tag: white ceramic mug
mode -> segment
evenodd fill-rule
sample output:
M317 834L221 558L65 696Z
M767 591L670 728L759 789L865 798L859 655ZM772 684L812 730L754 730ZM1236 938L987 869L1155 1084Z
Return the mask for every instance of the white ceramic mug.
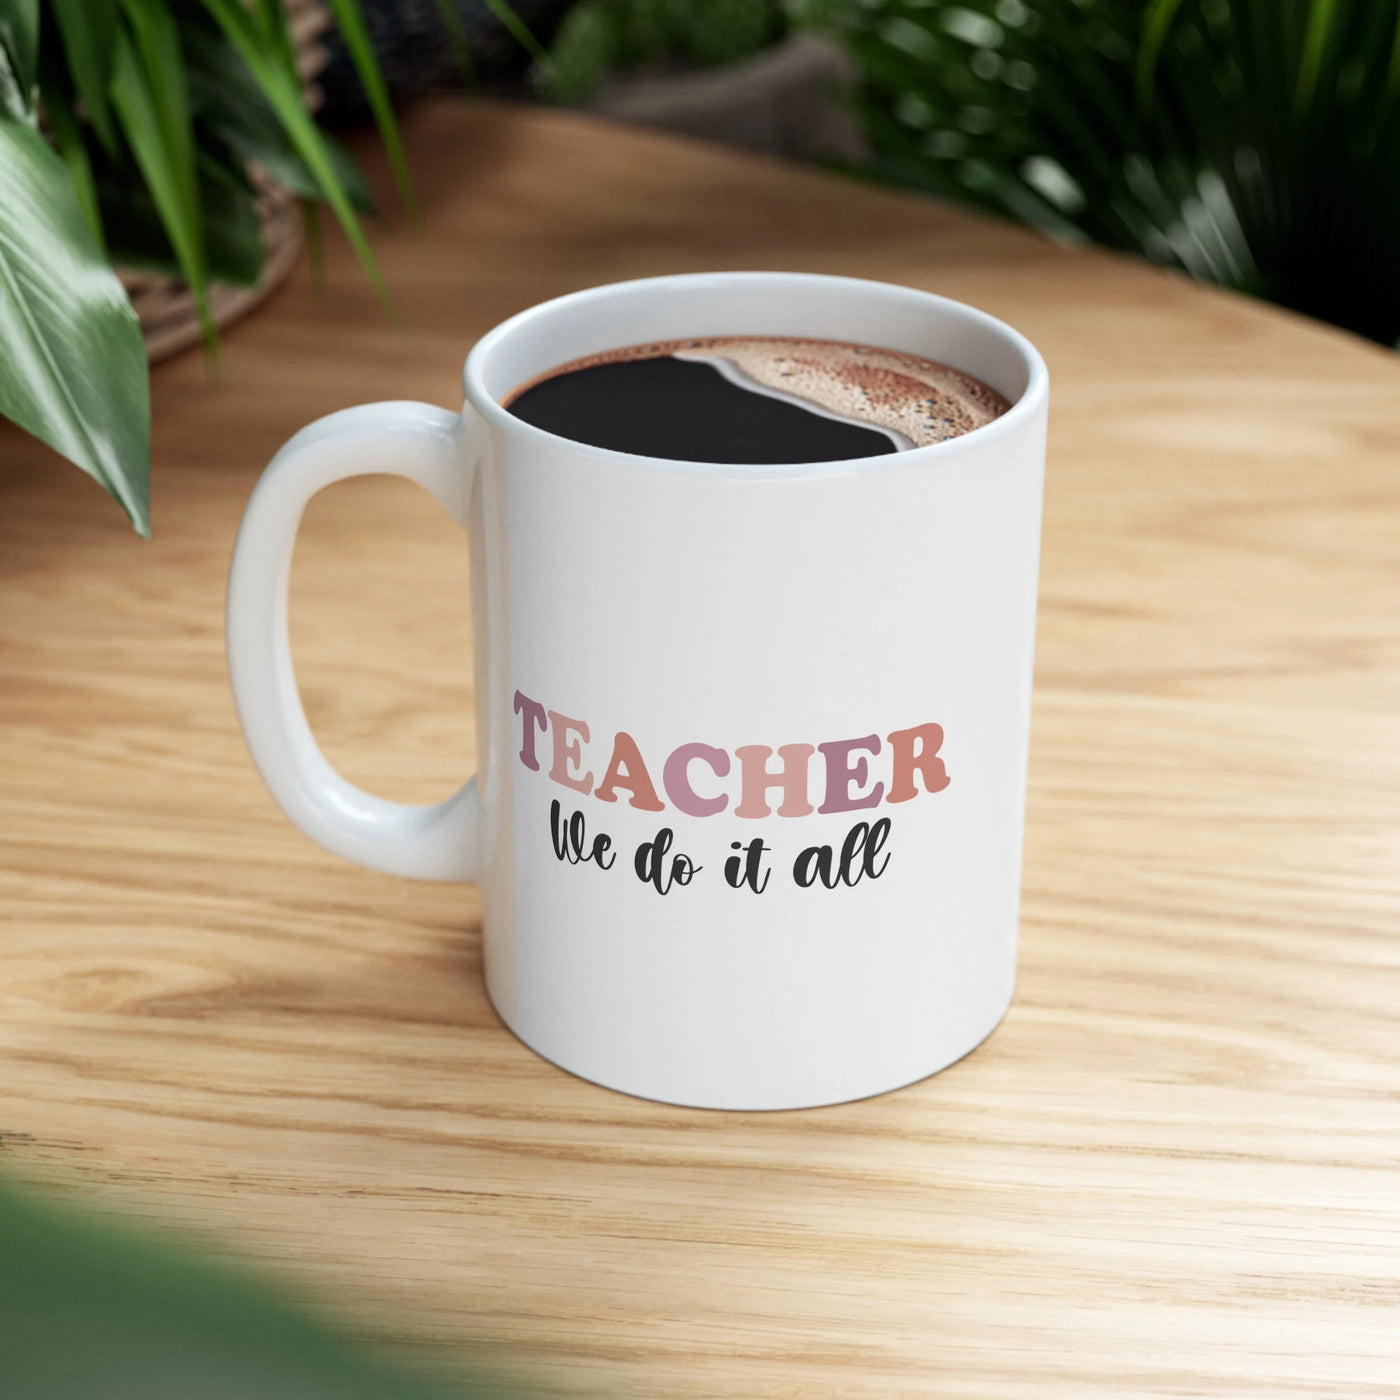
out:
M970 1052L1002 1017L1013 992L1047 404L1047 370L1024 337L974 308L911 289L855 279L784 273L713 273L648 279L590 289L528 309L488 333L466 359L464 410L390 402L337 412L298 433L273 460L251 498L234 553L228 605L229 662L238 711L257 767L286 814L304 833L344 858L400 875L481 883L487 991L506 1025L545 1058L597 1084L676 1104L741 1109L803 1108L871 1095L923 1078ZM298 698L287 636L287 580L297 524L308 498L331 481L366 473L397 473L423 485L470 534L478 776L440 806L408 807L361 792L334 772L317 749ZM581 445L523 423L499 405L517 384L574 358L635 343L738 333L856 341L944 360L990 383L1014 405L990 425L939 445L853 461L752 467L657 460Z

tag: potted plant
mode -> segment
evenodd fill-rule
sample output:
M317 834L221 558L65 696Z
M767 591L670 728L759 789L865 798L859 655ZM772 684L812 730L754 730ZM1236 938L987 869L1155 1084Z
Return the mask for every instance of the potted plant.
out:
M358 216L370 203L354 164L312 118L305 76L316 67L313 44L324 19L314 0L0 0L0 417L9 418L96 478L121 503L138 532L148 534L149 408L146 347L130 297L164 299L148 319L171 346L169 311L184 296L198 335L214 345L217 321L246 308L271 268L285 266L298 199L313 219L319 205L329 206L382 297L387 296ZM413 194L389 101L356 0L327 0L371 105L405 201ZM158 274L156 283L129 270L124 286L113 266Z

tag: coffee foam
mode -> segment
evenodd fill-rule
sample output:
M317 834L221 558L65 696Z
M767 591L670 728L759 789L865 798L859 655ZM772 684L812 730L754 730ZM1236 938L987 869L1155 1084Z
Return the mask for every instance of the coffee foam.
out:
M697 338L647 343L594 354L559 366L519 386L504 402L505 407L528 388L555 376L603 364L668 356L709 363L732 381L781 398L798 400L827 416L882 429L902 448L930 445L968 433L1005 413L1011 405L1004 397L977 379L950 366L907 353L847 342L774 336L734 336Z

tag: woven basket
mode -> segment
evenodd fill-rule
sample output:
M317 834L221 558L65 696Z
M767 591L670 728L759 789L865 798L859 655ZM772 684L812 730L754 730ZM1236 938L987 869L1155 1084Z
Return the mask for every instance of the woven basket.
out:
M215 324L224 328L259 305L290 273L303 239L298 199L254 169L251 173L259 192L258 209L264 252L262 272L257 283L249 287L214 285L210 290L210 307ZM201 333L193 298L184 281L176 277L119 269L119 277L139 318L150 363L160 361L200 343ZM321 42L332 21L321 0L286 0L307 105L314 112L322 97L314 81L326 65L328 55Z

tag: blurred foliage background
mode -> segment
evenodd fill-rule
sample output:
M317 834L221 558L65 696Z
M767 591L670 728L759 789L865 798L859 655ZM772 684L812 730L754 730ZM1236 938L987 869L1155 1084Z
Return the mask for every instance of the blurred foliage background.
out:
M853 55L862 74L850 97L872 145L866 174L988 209L1068 240L1087 240L1127 250L1329 321L1391 346L1400 338L1400 0L821 0L797 0L797 18L834 35Z
M703 67L737 61L761 50L786 32L787 14L779 0L582 0L568 11L553 38L547 63L538 74L540 90L555 102L580 102L590 97L610 74L692 66Z
M610 75L707 67L750 56L798 29L826 35L847 52L857 75L843 95L863 129L869 155L846 168L1027 223L1062 241L1105 244L1328 321L1392 347L1400 341L1400 0L578 0L556 21L536 86L554 101L585 102Z
M520 93L527 68L545 57L537 37L551 34L570 7L565 0L356 0L390 97L399 107L428 92L466 88L491 94ZM319 116L330 127L349 128L369 122L374 114L347 37L338 29L325 36L326 66L316 77L325 101Z

